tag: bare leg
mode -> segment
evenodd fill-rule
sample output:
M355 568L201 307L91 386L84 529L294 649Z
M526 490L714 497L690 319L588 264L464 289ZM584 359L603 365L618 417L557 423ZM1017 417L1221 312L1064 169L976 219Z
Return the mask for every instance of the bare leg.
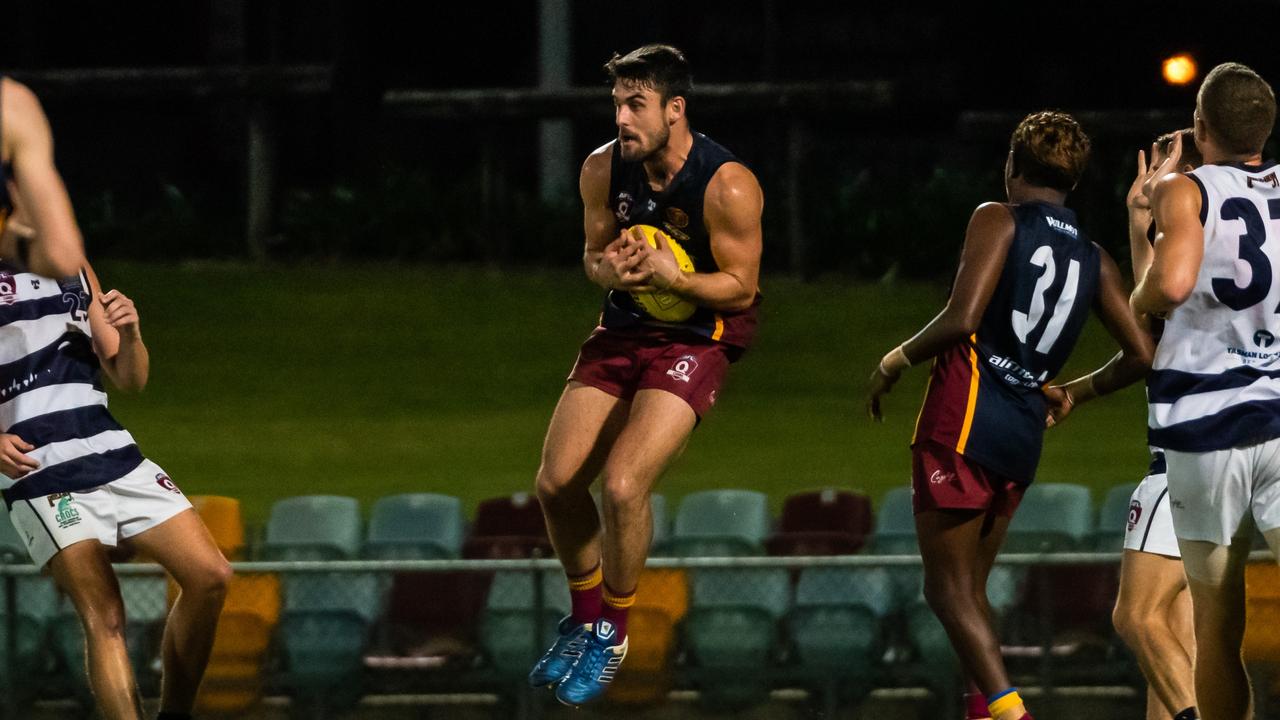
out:
M86 662L91 689L99 711L105 720L140 720L141 709L137 687L125 645L125 613L118 582L107 558L106 550L98 541L84 541L69 546L57 553L48 565L59 587L69 596L79 615L84 628L86 640Z
M985 585L994 554L1003 536L1003 527L998 531L993 527L985 539L982 534L987 518L983 511L929 511L915 515L915 520L925 575L925 598L943 625L963 665L983 693L989 695L1010 687L991 617Z
M191 713L213 644L218 621L232 573L231 567L217 548L207 529L194 510L186 510L155 527L129 539L131 545L155 560L171 574L181 590L166 622L162 643L162 660L163 664L161 710L166 712Z
M1186 597L1187 583L1182 564L1178 559L1126 549L1122 557L1120 589L1113 615L1113 623L1118 633L1134 653L1158 702L1156 709L1148 708L1148 718L1167 718L1195 704L1193 672L1193 656L1188 651L1188 646L1194 646L1194 639L1179 637L1179 629L1172 624L1176 614L1177 600Z
M1245 598L1244 569L1251 543L1247 537L1226 546L1200 541L1178 539L1193 601L1197 655L1195 663L1195 693L1203 720L1246 720L1252 717L1252 700L1250 682L1240 653L1245 626Z
M536 488L552 544L568 575L575 576L591 572L601 561L599 514L588 488L599 473L614 441L626 420L631 403L609 395L599 389L571 381L562 394L548 429L536 482Z
M651 492L660 475L669 463L684 447L696 423L696 415L687 402L664 390L643 390L637 393L629 418L607 459L603 474L605 528L604 549L604 572L606 585L619 592L630 592L635 589L649 552L652 534Z

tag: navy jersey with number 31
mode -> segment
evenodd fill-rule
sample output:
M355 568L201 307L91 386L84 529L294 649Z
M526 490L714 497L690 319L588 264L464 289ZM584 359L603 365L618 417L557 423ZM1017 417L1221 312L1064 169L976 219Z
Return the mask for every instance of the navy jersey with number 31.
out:
M936 357L913 442L933 441L952 447L959 453L1012 480L1026 484L1033 480L1040 456L1047 408L1042 387L1058 374L1077 341L1097 294L1101 251L1079 231L1074 212L1062 206L1035 202L1008 206L1015 222L1015 232L1000 278L974 336Z

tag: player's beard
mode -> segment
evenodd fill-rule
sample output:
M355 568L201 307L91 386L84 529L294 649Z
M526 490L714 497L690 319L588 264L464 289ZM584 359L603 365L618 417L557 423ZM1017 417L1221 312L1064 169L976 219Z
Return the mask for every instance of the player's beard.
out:
M664 149L669 144L670 128L664 124L660 128L658 132L648 138L641 137L645 140L652 140L652 142L642 142L640 147L636 150L629 152L623 144L622 159L628 162L643 162L648 160Z

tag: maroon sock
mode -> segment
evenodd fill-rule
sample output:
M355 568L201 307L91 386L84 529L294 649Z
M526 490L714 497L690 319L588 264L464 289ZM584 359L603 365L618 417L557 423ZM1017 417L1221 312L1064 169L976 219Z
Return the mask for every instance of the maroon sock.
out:
M966 720L984 719L990 718L990 714L985 696L980 692L966 692L964 696L966 711Z
M568 575L571 601L571 615L575 622L582 624L593 623L601 614L602 610L603 584L601 567L598 563L592 570L585 574L576 576Z
M602 611L600 617L614 625L616 629L614 644L619 644L627 637L627 618L629 609L635 602L636 594L634 589L626 593L619 593L614 591L604 584Z

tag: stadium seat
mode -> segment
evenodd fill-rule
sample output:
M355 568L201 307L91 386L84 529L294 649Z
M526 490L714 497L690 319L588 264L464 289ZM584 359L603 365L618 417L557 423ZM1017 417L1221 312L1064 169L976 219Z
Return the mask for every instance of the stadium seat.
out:
M860 699L871 689L882 644L881 621L896 608L891 574L885 568L865 567L814 567L801 570L796 589L795 606L789 616L789 624L798 662L806 674L821 680L823 685L846 702Z
M671 665L677 644L676 626L688 613L689 591L687 573L681 569L663 569L647 568L641 573L637 593L636 604L630 609L628 622L630 642L625 672L619 674L609 691L609 699L614 702L636 704L662 702L672 686L673 676Z
M653 531L651 543L651 548L655 551L668 545L672 534L672 524L668 509L667 499L664 495L656 493L650 496L651 511L653 524Z
M245 531L239 501L233 498L220 496L194 496L189 498L195 510L210 532L218 548L228 560L238 560L243 558L245 547Z
M717 568L698 570L692 573L693 588L690 611L684 626L687 645L703 700L714 707L737 706L763 700L769 689L765 680L778 644L778 623L790 608L791 592L790 574L786 569Z
M16 637L12 641L15 651L14 658L8 658L10 619L11 609L8 604L8 593L0 582L0 660L8 661L0 664L0 686L3 686L4 674L13 668L12 686L23 704L34 696L49 677L55 676L55 654L50 652L49 636L59 609L60 600L52 578L42 575L14 577L17 616L12 623L16 630ZM4 524L10 524L6 515Z
M1093 534L1092 547L1095 552L1118 552L1122 550L1124 537L1128 521L1130 504L1133 492L1137 487L1136 482L1113 487L1107 493L1100 510L1097 525Z
M1243 652L1246 662L1257 663L1280 663L1280 567L1272 562L1249 563L1246 567L1246 614L1247 622L1243 645Z
M554 640L558 621L569 612L570 604L568 588L562 573L548 572L542 574L540 599L536 591L532 573L520 571L501 571L494 574L480 627L481 643L488 655L490 666L503 678L521 677L527 674L532 664ZM537 606L541 602L540 613Z
M1008 553L1071 551L1088 548L1087 543L1094 529L1094 518L1089 489L1082 485L1066 483L1034 483L1028 488L1008 530L1008 534L1002 551Z
M286 670L286 684L301 693L322 695L327 703L342 705L355 701L360 695L359 678L362 673L364 654L370 643L374 622L382 611L385 587L382 577L374 573L304 572L283 576L284 602L277 638Z
M911 486L900 486L885 492L877 512L875 528L868 545L868 552L879 555L908 555L919 556L912 503ZM922 571L919 565L907 566L896 566L889 568L898 605L904 606L915 599L919 592L922 580Z
M865 495L847 490L827 489L791 495L785 501L778 529L767 541L766 546L770 555L835 555L856 553L862 548L872 527L872 512L870 499Z
M167 597L167 578L159 575L122 575L118 580L125 609L126 626L125 630L126 646L135 677L145 693L153 691L159 678L152 671L153 661L159 657L163 627L169 607ZM84 660L85 637L81 621L70 601L63 597L53 625L54 644L58 651L67 677L83 701L92 702Z
M0 503L0 562L7 564L30 564L30 557L22 540L13 524L9 518L8 511Z
M770 530L770 520L767 498L763 493L746 490L712 490L689 494L679 505L669 551L680 556L729 556L758 555L763 553L763 543Z
M473 520L471 532L464 544L462 554L466 558L489 559L511 559L532 557L535 553L550 557L552 551L539 502L534 496L523 492L507 496L484 500L478 506Z
M209 663L197 698L196 711L202 713L229 715L242 713L253 707L261 698L264 685L263 669L280 615L281 603L279 578L272 574L237 574L232 578L219 622Z
M458 557L461 551L464 523L461 502L457 497L427 493L415 493L383 497L374 504L363 555L372 559L442 559Z
M272 507L266 530L266 535L262 550L263 558L270 560L333 560L354 558L358 556L361 543L361 523L358 500L349 497L322 495L314 495L288 498L276 502Z

